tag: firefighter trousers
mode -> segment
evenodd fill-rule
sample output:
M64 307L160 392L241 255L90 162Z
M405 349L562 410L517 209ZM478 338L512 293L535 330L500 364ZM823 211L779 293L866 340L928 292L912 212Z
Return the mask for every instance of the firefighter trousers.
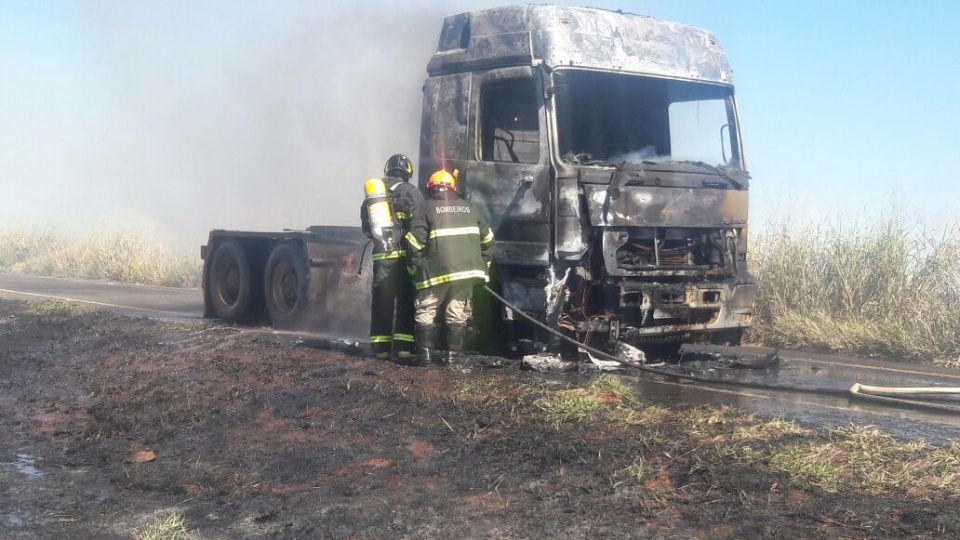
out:
M436 285L417 291L416 308L415 316L419 334L427 335L429 328L444 329L443 333L437 331L438 338L445 335L446 348L458 351L462 350L464 338L465 329L472 315L472 299L474 282L469 280L461 280Z
M377 260L373 262L373 271L370 340L373 351L378 358L389 358L392 350L398 358L410 358L414 356L416 349L414 334L414 287L406 269L406 261L402 258Z

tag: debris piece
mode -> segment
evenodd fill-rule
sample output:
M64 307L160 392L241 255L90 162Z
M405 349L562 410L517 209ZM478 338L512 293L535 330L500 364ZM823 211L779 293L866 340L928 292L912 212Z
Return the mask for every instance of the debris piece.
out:
M646 354L640 349L638 348L623 342L618 342L619 351L618 357L634 363L642 364L647 362Z
M521 363L523 367L540 372L567 372L574 371L578 368L576 363L562 360L560 356L542 353L527 355L522 358Z
M156 456L154 451L150 450L145 450L143 451L139 451L131 455L127 460L128 462L133 463L145 463L154 461Z
M735 368L752 369L764 369L778 364L780 360L778 347L771 352L751 358L749 355L742 355L733 359L730 365Z
M586 353L592 364L602 371L607 371L621 369L623 368L623 364L621 362L609 360L605 360L597 358L585 350L581 350Z

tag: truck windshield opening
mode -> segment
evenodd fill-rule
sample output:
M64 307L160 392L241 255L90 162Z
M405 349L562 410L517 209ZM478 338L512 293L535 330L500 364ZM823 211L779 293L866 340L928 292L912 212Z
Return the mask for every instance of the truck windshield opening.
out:
M565 69L554 72L559 153L562 160L575 165L618 165L623 163L662 162L698 162L719 167L742 169L732 88L724 85L575 69Z

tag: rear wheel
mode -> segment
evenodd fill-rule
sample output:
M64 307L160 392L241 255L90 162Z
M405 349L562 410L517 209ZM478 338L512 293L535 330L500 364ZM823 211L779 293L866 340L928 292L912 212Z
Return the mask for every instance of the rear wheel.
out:
M249 261L245 252L239 242L234 239L228 239L221 243L214 252L211 263L209 299L213 310L217 317L224 321L233 323L248 319L252 315L251 278L251 271Z
M299 245L289 242L284 242L275 247L268 258L265 275L265 299L267 312L273 325L277 327L292 327L299 323L308 303L307 292L309 277L309 267L306 256Z

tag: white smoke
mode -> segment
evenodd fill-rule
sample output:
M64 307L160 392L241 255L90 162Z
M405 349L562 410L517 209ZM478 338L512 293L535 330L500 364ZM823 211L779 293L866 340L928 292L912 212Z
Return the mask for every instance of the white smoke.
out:
M29 54L19 64L0 53L0 112L6 120L0 128L0 227L6 223L49 224L85 229L104 224L157 231L190 246L203 242L209 229L275 230L321 224L357 225L364 179L381 174L384 161L394 152L406 153L417 163L423 80L446 15L501 4L494 0L442 1L417 0L386 5L376 1L328 2L250 2L173 0L162 2L110 1L47 5L46 19L22 31L40 49L64 48L62 61L31 65ZM19 37L0 38L0 51L20 45ZM75 51L56 41L72 38ZM34 80L30 77L41 69L49 69Z
M204 51L187 48L202 42L203 27L165 34L162 28L176 28L179 19L197 7L192 3L171 9L156 8L149 21L138 21L149 29L123 26L130 20L123 5L99 14L113 54L110 63L126 94L118 96L114 126L82 171L90 189L97 189L118 208L139 208L165 227L175 227L179 234L201 239L210 228L274 230L320 224L356 224L363 179L380 174L384 160L395 151L417 156L420 98L425 62L435 45L443 15L441 10L404 8L381 10L359 3L328 10L308 4L296 18L276 20L261 28L254 19L234 23L239 34ZM184 57L173 62L166 48L171 44ZM207 55L199 61L191 55Z
M24 114L0 133L10 159L0 159L0 221L66 224L80 228L124 224L136 229L149 228L191 244L200 243L211 228L275 230L321 224L357 225L364 179L382 174L383 162L394 152L406 153L417 162L421 100L426 63L436 46L444 16L472 8L444 3L384 7L374 2L251 3L174 1L84 3L70 10L77 21L76 38L84 43L77 75L52 82L61 85L93 80L74 97L71 111L46 108L51 126L41 126L35 115ZM18 146L37 156L12 155ZM0 69L12 75L15 67L0 63ZM24 140L23 132L35 133L35 140Z

